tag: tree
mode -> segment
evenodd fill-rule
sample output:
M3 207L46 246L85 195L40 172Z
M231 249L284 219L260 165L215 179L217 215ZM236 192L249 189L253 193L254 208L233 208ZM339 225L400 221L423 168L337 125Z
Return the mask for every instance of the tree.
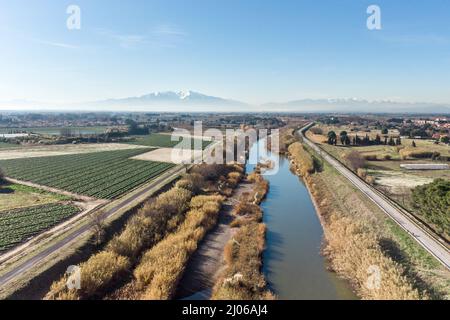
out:
M389 138L389 140L388 144L391 146L394 146L395 144L395 142L392 136Z
M381 139L380 135L377 134L375 139L375 143L376 145L380 145L381 143Z
M383 135L387 135L389 132L387 128L383 128L381 132Z
M328 131L328 144L333 145L333 144L335 145L337 141L337 136L335 132L334 131L330 131L329 133Z
M342 145L344 145L348 137L348 135L347 131L341 131L340 134L340 140Z
M401 139L400 137L397 137L396 142L397 147L398 146L402 144Z
M368 135L367 133L363 140L362 144L366 146L370 145L370 139Z
M449 144L450 142L450 137L448 136L445 136L441 137L441 142L447 144Z
M346 135L345 140L344 142L346 146L349 146L351 143L351 141L348 135L347 137Z

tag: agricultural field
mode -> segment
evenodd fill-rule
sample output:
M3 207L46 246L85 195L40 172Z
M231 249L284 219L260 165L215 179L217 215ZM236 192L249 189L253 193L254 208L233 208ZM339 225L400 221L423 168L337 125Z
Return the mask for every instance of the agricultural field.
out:
M45 135L60 136L62 130L69 130L74 135L100 134L105 133L108 127L100 126L93 126L91 127L37 127L15 128L0 128L0 134L5 134L17 132L24 132Z
M21 146L23 147L12 150L8 149L0 149L0 160L15 159L37 157L55 156L88 153L107 151L125 150L132 149L138 149L147 148L143 146L115 143L104 143L100 144L78 144L74 145L72 144L40 146Z
M182 141L171 141L171 135L167 134L153 134L143 137L135 137L136 141L128 142L131 144L145 146L153 147L168 148L172 148L178 145ZM211 142L209 141L201 141L202 149L205 149ZM192 150L198 144L200 139L192 139Z
M151 150L151 148L142 148L138 149L123 150L45 157L1 160L0 165L6 176L12 178L62 190L82 195L103 199L111 199L116 198L158 176L173 166L173 164L157 162L135 160L130 158Z
M52 193L39 189L27 186L15 184L11 184L7 185L2 185L0 188L0 211L8 210L39 205L54 203L60 201L67 201L72 199L70 197L58 194Z
M48 229L80 212L79 207L57 203L55 204L49 204L13 210L0 211L0 253L5 251Z
M408 170L401 168L401 164L430 164L445 163L450 164L447 160L450 155L450 147L442 143L437 144L434 140L418 139L402 139L402 144L396 146L382 145L354 146L343 146L340 141L335 145L328 145L326 135L330 128L338 134L349 127L322 127L322 133L308 131L307 135L310 139L321 145L322 148L354 170L362 178L373 185L377 189L412 213L424 218L436 232L450 239L448 234L443 233L440 227L421 213L420 207L413 198L413 191L421 186L428 185L440 178L450 181L450 170ZM350 154L354 156L355 151L360 159L359 163L360 169L356 170L349 159ZM439 154L440 158L432 159L433 154ZM373 138L377 133L368 134Z

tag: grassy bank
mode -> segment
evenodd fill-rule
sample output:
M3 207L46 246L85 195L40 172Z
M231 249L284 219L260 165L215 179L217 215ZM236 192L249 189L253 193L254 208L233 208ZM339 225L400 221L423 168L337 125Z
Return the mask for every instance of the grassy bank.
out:
M206 234L209 231L216 225L220 209L224 198L218 195L212 195L210 196L198 196L193 198L190 205L191 209L187 214L183 223L177 230L144 254L139 264L135 270L134 275L137 282L137 287L141 290L140 299L151 300L166 300L172 298L178 283L182 276L187 263L191 255L196 251L199 244Z
M130 218L123 229L107 243L104 249L94 254L86 261L80 264L81 274L81 290L70 290L66 288L67 274L54 283L45 298L61 300L100 299L113 296L117 293L116 297L125 299L129 296L140 298L150 298L159 299L169 298L170 294L165 295L161 293L158 297L151 289L154 282L155 286L169 288L163 292L170 293L175 286L179 277L182 273L186 260L195 248L192 241L200 241L203 235L216 220L222 196L209 194L220 194L221 190L226 192L235 186L242 172L242 168L238 166L218 166L200 165L193 168L190 174L186 174L172 189L147 202L135 215ZM178 255L183 248L185 259L175 260L171 253ZM175 252L172 247L176 241L179 250ZM132 276L134 273L139 281L137 286ZM151 258L154 252L158 252L156 261ZM157 276L153 277L157 269ZM120 290L123 286L126 290ZM177 266L173 269L166 269ZM177 242L182 239L182 243Z
M259 174L250 174L248 180L253 183L252 193L247 194L243 194L239 202L235 207L233 212L236 218L232 225L235 229L235 233L232 239L226 246L224 250L224 254L226 266L215 286L213 290L212 300L251 300L274 299L273 294L268 290L266 281L264 275L261 271L262 267L262 254L265 247L265 242L266 226L262 222L262 212L259 205L264 198L269 188L268 182Z
M450 274L445 268L441 266L422 248L401 229L397 226L379 209L329 165L322 163L320 171L303 177L310 190L321 218L325 236L324 254L329 258L332 269L340 275L350 281L356 293L363 299L440 299L448 297L450 285ZM308 161L296 161L297 157L291 156L297 166L302 168L302 163L308 164Z

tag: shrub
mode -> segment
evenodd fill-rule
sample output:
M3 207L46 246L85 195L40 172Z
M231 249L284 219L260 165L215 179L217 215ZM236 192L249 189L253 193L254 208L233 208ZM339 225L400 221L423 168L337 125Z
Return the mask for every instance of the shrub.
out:
M370 155L364 155L363 158L367 161L377 161L378 159L376 155L368 154Z
M414 205L419 214L423 217L425 221L432 224L437 231L447 236L450 236L450 181L442 179L437 179L430 184L416 187L413 191L413 197Z
M306 151L301 143L297 142L289 146L288 150L294 164L295 164L296 168L300 173L300 174L305 177L315 172L314 161L311 155Z
M201 192L201 191L205 186L205 181L203 177L199 174L195 173L190 173L192 174L187 174L183 176L183 178L178 181L176 185L179 188L183 188L190 191L194 194L197 194Z
M66 299L75 300L93 297L100 294L109 286L119 279L121 275L125 274L130 266L130 262L128 258L113 253L104 251L92 256L88 261L80 265L81 277L81 286L80 290L68 290L66 286L67 276L63 277L60 281L52 285L49 293L47 294L46 299L51 300L55 300Z
M365 159L364 159L358 151L352 151L346 155L345 158L351 169L355 171L360 168L364 168L366 165Z
M405 148L401 150L400 151L400 155L403 160L407 160L409 158L425 159L426 158L435 158L439 157L440 154L437 152L432 152L428 150L419 148Z
M367 176L367 170L360 168L357 169L357 174L360 178L365 179Z

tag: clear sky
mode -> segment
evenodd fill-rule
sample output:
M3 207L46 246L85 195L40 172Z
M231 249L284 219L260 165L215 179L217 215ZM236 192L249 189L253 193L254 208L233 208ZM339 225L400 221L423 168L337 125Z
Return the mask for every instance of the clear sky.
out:
M446 0L386 0L327 0L117 0L0 0L0 100L22 99L42 101L70 102L134 96L156 91L189 89L207 94L256 103L311 98L337 98L350 97L450 103L450 2ZM367 6L377 4L381 7L382 30L367 30ZM81 7L81 29L69 31L66 26L67 8L71 3Z

